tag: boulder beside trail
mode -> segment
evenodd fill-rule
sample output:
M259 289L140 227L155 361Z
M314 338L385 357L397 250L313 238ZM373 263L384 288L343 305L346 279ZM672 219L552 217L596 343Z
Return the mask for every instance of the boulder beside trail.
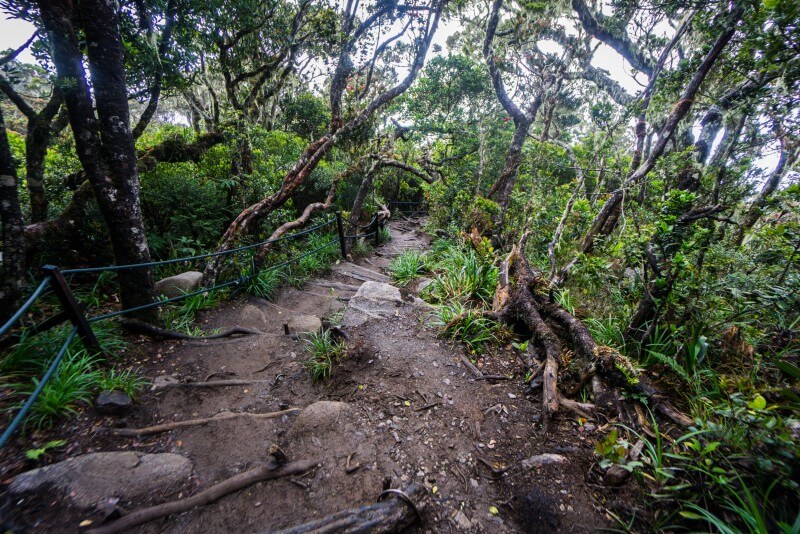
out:
M196 271L189 271L177 275L162 279L155 283L155 288L156 294L160 294L169 298L173 298L179 296L184 293L193 291L199 288L203 273Z
M161 494L176 489L188 481L193 469L191 461L183 456L170 453L148 454L126 451L122 452L99 452L79 456L51 465L25 472L15 477L8 489L12 494L57 489L78 508L88 509L105 500L116 497L124 501L131 500L153 494Z
M105 415L121 415L128 411L133 405L133 401L131 397L124 392L115 390L116 391L104 391L99 393L95 401L95 407L98 412Z
M310 333L319 334L322 330L322 323L320 318L310 315L298 315L292 317L288 322L288 326L290 333L299 336Z
M244 327L255 329L264 332L267 328L267 320L262 310L252 304L248 304L243 307L238 321L238 325Z
M344 422L341 418L349 419L349 415L351 410L350 406L346 403L335 401L317 401L306 407L298 416L288 434L290 440L309 435L323 435L327 433L334 432L341 429Z

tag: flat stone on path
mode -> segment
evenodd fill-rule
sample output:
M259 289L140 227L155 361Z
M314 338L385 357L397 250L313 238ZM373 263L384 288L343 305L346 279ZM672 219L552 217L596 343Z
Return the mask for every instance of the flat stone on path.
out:
M322 323L320 318L310 315L298 315L292 317L288 322L288 326L291 333L298 335L312 333L319 334L322 330Z
M394 317L398 308L408 301L403 299L400 289L387 283L375 282L364 282L350 300L341 322L343 326L350 327L358 326L373 318L387 318ZM426 306L423 300L412 298L411 302L415 305Z
M267 326L267 320L262 310L252 304L248 304L243 307L238 321L238 325L244 327L251 328L262 331L265 331Z
M173 298L179 296L184 293L193 291L199 288L203 273L196 271L189 271L177 275L162 279L155 283L155 288L156 294L161 294L169 298Z
M124 501L166 492L187 482L192 473L192 464L190 460L180 455L170 453L148 454L127 451L123 452L99 452L79 456L54 464L22 473L15 478L9 487L9 491L14 494L51 488L62 490L75 506L82 508L90 508L102 501L114 497L119 498Z

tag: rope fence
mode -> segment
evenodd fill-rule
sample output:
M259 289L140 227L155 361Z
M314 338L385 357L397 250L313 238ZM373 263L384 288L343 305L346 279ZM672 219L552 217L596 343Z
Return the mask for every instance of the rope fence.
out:
M338 244L343 258L347 258L347 240L374 237L376 246L380 240L380 230L385 223L376 212L365 226L343 220L341 212L337 212L335 217L299 232L231 249L173 259L133 264L69 269L61 270L53 264L41 267L45 275L31 295L0 328L0 342L16 326L34 336L70 320L72 328L44 374L0 437L0 448L4 447L25 419L47 383L55 373L73 341L78 337L86 349L100 353L102 350L90 326L98 322L170 304L198 295L236 286L242 286L262 273L276 270L294 263ZM250 274L194 291L130 308L104 313L90 318L85 315L85 307L74 294L65 275L89 274L151 268L237 254L275 243L294 240L333 225L337 226L337 237L309 251L276 264L258 270L253 263ZM33 306L49 289L56 295L63 310L38 324L28 327L23 324L23 319ZM344 232L345 223L355 230L354 234L349 235Z

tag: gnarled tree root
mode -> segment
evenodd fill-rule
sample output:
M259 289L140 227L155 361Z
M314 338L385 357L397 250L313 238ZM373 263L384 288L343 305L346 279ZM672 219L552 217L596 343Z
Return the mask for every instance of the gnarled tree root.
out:
M321 519L279 531L274 534L301 534L312 533L317 534L338 533L346 533L350 534L361 533L367 534L401 532L419 520L418 513L422 511L426 492L425 488L421 485L415 483L408 486L399 493L395 490L389 490L383 494L388 498L377 503L339 512ZM406 501L406 496L410 502Z
M92 534L110 534L125 531L153 520L188 511L198 507L210 504L227 495L263 481L270 480L307 471L316 465L317 461L302 460L293 462L271 469L272 464L258 467L236 475L210 487L191 497L135 511L111 523L89 531Z
M222 412L212 417L172 422L140 428L108 428L106 430L116 435L123 436L143 436L156 434L173 430L202 426L214 422L224 421L237 418L248 418L257 420L262 419L271 419L280 417L284 415L293 415L300 412L301 408L292 408L275 412L266 413L230 412Z
M611 385L630 390L646 397L658 412L681 426L692 425L691 419L677 410L661 392L644 376L636 371L629 361L615 349L597 344L584 324L546 295L547 283L543 275L531 267L522 252L530 232L526 231L519 242L501 264L498 287L493 301L493 312L499 317L520 319L534 335L535 340L544 351L543 374L543 405L542 418L543 428L546 433L550 422L561 406L587 418L595 405L573 401L559 395L557 382L559 368L563 355L569 353L562 347L562 339L570 345L578 356L590 363L597 376Z
M206 336L193 336L174 331L164 329L141 320L126 318L119 318L118 323L128 330L153 336L168 339L195 340L210 340L228 337L235 335L264 335L261 331L245 327L237 326L220 333Z

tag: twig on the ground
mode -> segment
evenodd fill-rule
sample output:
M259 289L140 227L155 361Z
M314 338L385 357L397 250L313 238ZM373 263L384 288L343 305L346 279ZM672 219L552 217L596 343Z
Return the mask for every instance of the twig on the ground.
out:
M442 402L436 401L438 402L433 402L421 407L414 410L416 412L418 412L426 410L435 407L435 406L443 404Z
M264 335L261 331L254 329L238 326L236 326L220 333L206 336L196 336L184 334L180 332L168 330L164 329L140 320L127 318L120 318L118 321L120 325L129 330L147 334L153 336L170 339L193 340L213 340L232 336L245 334L250 335Z
M348 455L346 462L345 471L347 474L351 474L360 468L362 464L358 463L351 466L350 462L354 455L358 452L356 450Z
M218 387L241 386L270 382L263 380L236 380L219 380L203 382L169 382L162 384L153 386L153 390L159 390L175 388L201 388Z
M460 359L469 370L478 378L484 377L482 373L465 355L461 355Z

